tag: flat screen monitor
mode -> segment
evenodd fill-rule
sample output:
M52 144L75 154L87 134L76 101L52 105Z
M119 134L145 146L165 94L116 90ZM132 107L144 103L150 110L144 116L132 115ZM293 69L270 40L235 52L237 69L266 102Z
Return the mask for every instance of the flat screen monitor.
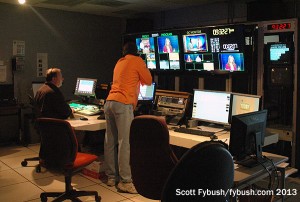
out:
M136 44L138 52L143 60L144 60L146 64L149 69L156 70L157 66L156 68L155 50L154 38L152 37L146 37L142 38L136 38Z
M45 82L32 82L32 86L33 96L35 97L36 94L39 89Z
M94 96L95 96L95 92L97 81L97 79L85 78L77 78L77 80L74 94L76 95L89 97Z
M153 82L152 84L148 86L149 85L144 85L140 84L140 90L138 98L138 102L141 103L145 102L152 103L154 102L155 98L156 87L156 83Z
M161 36L158 36L157 39L158 50L158 54L160 69L163 70L169 70L167 69L174 70L178 70L180 69L180 65L179 50L178 36L177 35L163 36L165 35Z
M220 53L219 56L219 70L234 72L237 71L244 71L244 57L243 53Z
M185 53L196 52L207 52L208 50L207 42L207 38L205 33L200 33L202 34L187 35L183 35L183 41L184 51Z
M232 97L231 116L242 114L259 111L260 103L260 98L261 96L256 95L244 94L240 94L232 93Z
M269 43L267 47L268 47L269 55L269 63L272 64L292 64L292 58L293 52L290 44L286 43Z
M236 163L244 166L251 167L264 162L262 155L262 147L264 144L265 132L267 116L267 110L260 111L243 114L232 116L232 119L230 135L229 150L232 155L236 161Z
M216 91L194 90L193 104L192 111L192 118L200 120L211 123L215 123L225 125L229 125L229 116L230 110L231 94L228 92Z

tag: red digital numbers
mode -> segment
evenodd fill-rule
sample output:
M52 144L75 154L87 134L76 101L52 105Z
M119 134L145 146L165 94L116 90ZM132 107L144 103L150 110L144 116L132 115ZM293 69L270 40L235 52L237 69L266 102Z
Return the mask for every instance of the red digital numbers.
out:
M290 29L291 27L291 23L282 23L280 24L274 24L268 25L268 29L271 30L279 30Z

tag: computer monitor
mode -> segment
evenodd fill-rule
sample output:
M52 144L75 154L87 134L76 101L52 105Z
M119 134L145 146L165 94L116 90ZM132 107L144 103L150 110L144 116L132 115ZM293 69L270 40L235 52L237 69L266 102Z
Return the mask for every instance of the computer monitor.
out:
M242 94L232 93L232 99L231 104L232 102L231 111L231 116L247 113L254 112L258 111L260 106L260 100L261 96L255 95L246 94Z
M244 71L244 54L242 53L220 53L219 56L219 70L224 71L236 72L237 71Z
M232 119L230 135L229 150L232 155L236 161L237 164L242 165L248 167L252 167L265 161L262 155L262 147L264 144L265 132L267 116L267 110L262 110L260 111L254 112L232 116Z
M32 86L33 96L35 97L36 94L39 89L45 82L32 82Z
M97 81L97 79L85 78L77 78L77 80L74 94L77 95L86 97L90 97L95 96L95 92Z
M156 88L156 84L154 81L152 84L148 86L149 85L142 85L141 83L140 87L140 91L138 97L138 102L141 103L154 103L155 97Z
M194 92L193 104L192 111L192 118L195 119L211 123L215 123L224 125L229 125L229 117L230 109L231 95L229 92L215 91L208 91L195 89Z

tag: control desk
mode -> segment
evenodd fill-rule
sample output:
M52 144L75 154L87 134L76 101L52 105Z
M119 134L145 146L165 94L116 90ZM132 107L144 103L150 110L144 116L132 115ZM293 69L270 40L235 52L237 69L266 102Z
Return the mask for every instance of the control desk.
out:
M75 113L85 115L91 116L92 115L96 115L100 113L104 109L101 106L94 104L83 103L75 101L71 101L69 104L69 106L73 109Z
M156 93L156 105L157 107L155 112L154 113L155 115L166 116L166 119L167 123L173 125L177 125L186 114L187 108L190 100L191 94L186 92L169 91L165 90L157 90Z

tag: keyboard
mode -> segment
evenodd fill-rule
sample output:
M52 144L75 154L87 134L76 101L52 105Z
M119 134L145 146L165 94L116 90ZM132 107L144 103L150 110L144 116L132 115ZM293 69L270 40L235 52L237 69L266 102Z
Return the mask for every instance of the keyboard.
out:
M198 126L197 128L203 131L206 131L215 133L220 132L224 130L225 129L220 127L216 127L202 126Z
M173 131L177 132L189 134L201 136L210 137L215 134L214 133L214 132L205 131L194 129L189 128L185 128L181 127L182 128L177 128Z

